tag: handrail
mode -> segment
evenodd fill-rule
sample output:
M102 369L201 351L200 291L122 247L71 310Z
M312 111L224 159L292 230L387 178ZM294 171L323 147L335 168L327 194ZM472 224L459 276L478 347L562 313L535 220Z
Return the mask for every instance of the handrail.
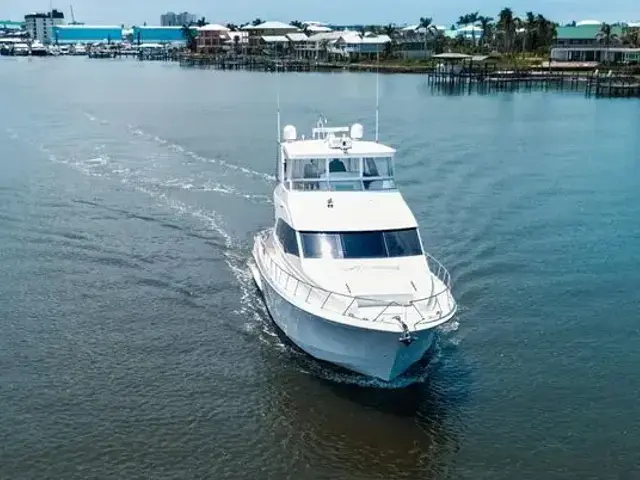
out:
M309 283L296 277L271 257L267 252L265 241L269 231L262 231L257 237L262 253L261 257L268 261L268 266L272 271L274 281L286 292L304 300L305 303L313 304L314 292L317 298L316 304L320 309L366 321L397 324L398 312L394 311L389 320L384 315L393 307L402 309L401 315L406 319L409 310L415 310L420 319L413 325L436 322L451 315L456 310L456 305L451 294L451 278L449 273L439 261L429 254L425 254L431 274L440 280L444 287L437 292L423 298L412 300L407 303L402 303L395 301L382 302L378 299L349 295L329 290ZM369 303L381 309L374 318L359 316L350 311L356 302ZM435 319L432 315L425 317L424 312L418 307L422 304L426 305L430 311L436 314ZM445 305L450 306L447 312L442 312L441 298L444 294L447 298ZM290 289L290 281L294 281L296 286ZM297 292L303 287L301 295ZM304 293L304 286L309 290ZM284 274L285 281L281 280ZM337 302L329 302L333 299Z

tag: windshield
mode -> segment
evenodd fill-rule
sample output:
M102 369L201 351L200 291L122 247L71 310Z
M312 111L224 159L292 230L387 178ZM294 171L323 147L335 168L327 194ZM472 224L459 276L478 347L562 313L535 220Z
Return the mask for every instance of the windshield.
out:
M290 165L286 174L292 189L299 190L348 191L379 190L396 189L393 177L393 157L343 157L341 158L317 159L296 159L288 161Z
M415 256L423 254L417 230L411 227L410 229L361 232L300 232L303 253L305 258L344 259L381 258Z

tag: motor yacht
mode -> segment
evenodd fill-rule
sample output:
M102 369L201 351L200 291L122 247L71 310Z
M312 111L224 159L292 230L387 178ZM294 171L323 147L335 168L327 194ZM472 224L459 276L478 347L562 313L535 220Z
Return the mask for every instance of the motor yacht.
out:
M31 52L31 56L47 56L49 52L48 51L44 44L43 44L37 40L32 42L30 49Z
M313 357L368 376L389 381L399 376L424 357L434 342L436 328L453 318L457 307L451 292L450 275L440 263L424 251L416 220L397 187L395 177L395 150L377 141L363 140L363 126L357 123L349 127L328 127L326 120L320 120L309 138L298 138L295 126L285 126L279 145L276 186L273 195L275 210L275 225L255 236L250 268L273 321L292 342Z

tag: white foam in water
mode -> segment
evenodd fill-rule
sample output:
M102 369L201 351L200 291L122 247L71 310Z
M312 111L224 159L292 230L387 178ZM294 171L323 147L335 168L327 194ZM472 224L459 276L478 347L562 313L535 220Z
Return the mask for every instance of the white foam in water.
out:
M166 146L172 151L184 154L195 160L207 163L212 163L221 165L229 169L242 172L248 175L261 178L270 182L275 181L275 177L266 173L253 170L243 166L221 160L204 157L186 149L182 146L168 141L157 136L153 135L147 133L139 127L129 124L127 127L129 128L130 132L137 136L145 138L161 145Z

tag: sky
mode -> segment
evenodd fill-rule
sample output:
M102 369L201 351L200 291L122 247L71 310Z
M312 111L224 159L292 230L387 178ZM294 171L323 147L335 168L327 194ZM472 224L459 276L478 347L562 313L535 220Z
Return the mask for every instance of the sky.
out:
M516 0L455 0L433 0L426 2L411 0L325 0L321 2L293 0L236 0L225 2L206 0L64 0L52 0L53 7L63 11L69 22L69 5L73 4L76 20L89 24L158 24L160 15L167 11L189 11L214 23L243 23L259 17L264 20L299 21L322 21L335 24L380 24L395 23L400 25L417 23L420 17L430 16L436 24L448 25L454 23L460 15L478 10L482 15L495 16L505 6L511 7L518 16L530 10L562 23L587 19L610 22L640 20L640 0L634 0ZM22 20L25 13L49 10L50 0L0 0L0 19Z

